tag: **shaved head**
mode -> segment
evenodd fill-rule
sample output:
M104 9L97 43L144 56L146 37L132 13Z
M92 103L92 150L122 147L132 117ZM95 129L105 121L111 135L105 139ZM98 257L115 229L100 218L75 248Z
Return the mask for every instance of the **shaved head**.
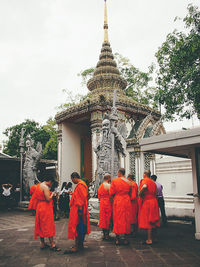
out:
M111 175L107 173L104 175L104 181L106 181L110 179L111 179Z
M118 171L118 173L120 173L123 177L125 174L125 169L124 168L120 168Z
M145 170L144 175L145 175L150 178L151 176L151 171L149 170Z

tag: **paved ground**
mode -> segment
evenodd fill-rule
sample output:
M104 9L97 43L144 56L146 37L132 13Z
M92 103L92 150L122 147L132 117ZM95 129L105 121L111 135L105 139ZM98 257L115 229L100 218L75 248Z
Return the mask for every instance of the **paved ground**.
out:
M194 227L191 223L186 224L174 222L169 222L168 227L161 228L159 232L159 242L151 247L140 244L145 238L144 232L140 232L137 238L131 238L129 247L121 246L117 248L114 244L114 240L109 242L101 241L101 233L96 226L92 226L92 234L87 238L85 251L79 254L69 255L63 255L64 250L74 243L67 239L67 219L62 219L56 222L56 241L63 251L59 253L52 252L48 250L42 252L39 248L39 240L33 240L34 218L28 212L10 211L8 212L0 212L0 266L15 267L24 267L28 266L41 267L60 267L64 266L77 267L81 266L86 267L103 267L142 266L200 266L200 241L194 241Z

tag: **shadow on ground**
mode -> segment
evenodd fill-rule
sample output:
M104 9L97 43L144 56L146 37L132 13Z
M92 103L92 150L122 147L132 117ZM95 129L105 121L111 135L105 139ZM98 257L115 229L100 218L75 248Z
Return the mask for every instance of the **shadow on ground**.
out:
M144 241L146 236L145 231L139 231L137 238L130 238L130 246L115 246L113 234L110 241L101 241L101 230L97 226L92 226L92 230L91 235L87 237L85 244L85 250L78 254L70 255L63 255L63 251L73 245L73 241L67 240L67 219L62 219L56 222L56 242L63 250L57 253L49 250L41 251L39 248L39 240L34 240L33 232L34 230L34 217L27 212L10 211L8 212L0 212L0 266L17 267L27 267L31 266L40 267L60 267L64 266L77 267L81 266L94 267L101 267L142 266L199 266L200 258L200 241L194 240L194 224L187 222L169 222L167 227L161 227L158 234L159 242L151 246L142 245L142 241Z

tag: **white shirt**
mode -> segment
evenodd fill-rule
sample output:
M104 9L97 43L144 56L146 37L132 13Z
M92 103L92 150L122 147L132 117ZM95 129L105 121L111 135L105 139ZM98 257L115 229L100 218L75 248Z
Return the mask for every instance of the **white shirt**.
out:
M11 192L11 188L9 188L7 189L3 187L3 191L4 190L2 194L5 196L10 196L11 194L10 190Z
M69 189L63 188L63 189L60 194L61 195L64 193L68 193L68 194L73 191L72 190L70 187Z

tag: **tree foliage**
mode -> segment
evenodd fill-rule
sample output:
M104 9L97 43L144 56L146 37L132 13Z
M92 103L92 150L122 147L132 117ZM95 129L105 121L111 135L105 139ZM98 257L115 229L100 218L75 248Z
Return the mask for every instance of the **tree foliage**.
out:
M8 139L4 144L4 150L3 152L11 156L19 157L20 156L19 149L19 144L21 133L21 129L25 127L25 131L24 138L26 138L29 134L34 141L34 145L36 148L37 142L41 142L43 149L43 158L48 159L57 159L57 137L56 122L52 119L50 118L45 125L42 126L37 122L28 119L21 123L13 126L6 129L4 133L8 138Z
M185 26L185 32L175 30L173 33L168 34L166 40L159 49L156 54L159 67L157 79L158 89L155 99L165 107L165 118L169 120L174 119L175 115L179 115L182 118L190 118L193 114L197 114L198 118L200 118L200 12L198 8L192 5L188 5L188 15L182 20Z
M129 59L117 53L115 53L115 58L117 62L118 68L122 75L125 79L127 82L127 86L125 91L126 95L130 97L136 101L142 104L148 105L152 107L157 108L157 102L154 101L154 97L156 92L156 88L155 87L150 85L153 79L152 76L154 70L154 66L153 65L149 66L148 71L146 72L141 71L132 64Z
M57 130L56 121L54 119L50 118L49 119L45 125L41 127L49 134L50 137L46 144L45 144L43 152L43 158L48 159L52 159L57 160Z
M66 98L64 103L58 106L57 109L60 111L62 111L68 108L73 106L78 103L86 97L85 95L79 94L75 94L71 91L67 89L62 89L63 93L65 93L65 98Z

